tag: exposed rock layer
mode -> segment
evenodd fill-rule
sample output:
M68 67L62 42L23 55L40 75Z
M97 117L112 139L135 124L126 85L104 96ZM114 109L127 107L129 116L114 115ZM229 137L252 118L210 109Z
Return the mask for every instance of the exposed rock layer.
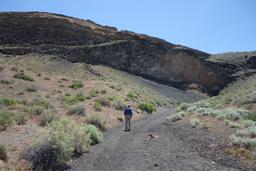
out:
M35 52L49 54L55 54L74 62L84 62L94 64L102 64L106 65L152 79L156 80L182 88L186 85L194 82L203 85L210 93L214 94L236 77L244 74L249 69L255 69L255 53L243 54L241 58L243 58L242 63L238 63L222 60L217 57L212 57L210 54L186 47L172 44L160 39L144 35L126 31L118 31L115 27L102 26L88 20L82 20L61 15L46 13L31 12L29 13L0 13L0 52L13 55L18 54L23 54Z

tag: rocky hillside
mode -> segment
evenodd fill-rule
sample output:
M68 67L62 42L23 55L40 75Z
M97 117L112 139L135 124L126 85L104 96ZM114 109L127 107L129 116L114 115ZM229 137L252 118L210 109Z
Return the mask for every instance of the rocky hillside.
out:
M207 53L186 47L172 44L160 39L127 31L120 31L113 27L106 26L102 26L91 21L78 19L56 14L32 12L26 13L14 13L0 13L0 52L3 54L20 55L34 52L57 55L66 59L72 62L84 62L94 64L102 64L110 66L114 68L124 70L134 74L142 76L168 84L176 87L183 88L192 83L200 84L203 88L212 94L216 94L228 83L238 76L252 72L254 72L250 69L255 69L255 53L244 54L240 55L242 62L235 63L223 60L219 60Z

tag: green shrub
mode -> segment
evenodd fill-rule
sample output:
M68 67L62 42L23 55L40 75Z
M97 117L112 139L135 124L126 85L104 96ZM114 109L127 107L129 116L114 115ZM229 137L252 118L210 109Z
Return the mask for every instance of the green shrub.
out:
M80 102L85 101L86 97L81 93L77 93L79 94L64 97L64 101L68 104L71 104L69 105L74 104Z
M73 81L71 85L67 86L70 88L75 89L82 88L84 86L82 82L80 81Z
M2 98L0 98L0 99L0 105L11 106L12 105L14 105L18 102L14 99Z
M100 102L99 101L95 101L94 106L95 111L101 111L101 106L102 106Z
M150 114L154 112L155 110L156 112L156 106L152 103L143 103L139 105L139 109L140 109L147 112L147 113L151 113Z
M31 92L36 92L37 90L35 86L31 85L26 87L26 91Z
M12 112L6 111L0 111L0 129L5 130L6 130L7 127L11 125L14 121L14 115L16 115Z
M130 91L127 95L128 98L129 96L129 99L133 100L137 99L137 95L135 93L131 92Z
M71 94L69 93L65 93L65 96L71 96Z
M98 114L91 114L93 115L89 115L87 118L87 123L95 126L101 130L102 131L104 131L106 128L106 121Z
M175 122L182 119L184 116L184 112L180 112L178 113L170 115L172 116L167 117L167 120L172 120L170 121Z
M63 166L69 161L74 154L82 153L88 151L88 148L91 142L89 136L86 132L85 127L79 126L74 122L67 118L63 118L63 119L56 121L51 122L48 126L44 127L39 133L35 143L26 151L23 157L27 160L31 162L33 170L63 170Z
M27 75L22 72L23 73L16 73L14 76L14 78L16 78L24 80L33 82L35 80L33 78Z
M86 132L90 137L91 141L91 145L93 145L97 144L102 141L103 136L101 132L93 125L86 125L85 128Z
M68 111L68 114L75 114L83 116L85 115L85 111L84 106L80 105L78 106L71 107Z
M7 149L5 145L1 144L0 145L0 160L7 162L6 161L8 160Z
M92 97L97 97L98 95L98 91L96 90L91 90L90 95Z
M25 125L28 119L27 113L22 112L20 113L16 113L15 116L15 122L19 125Z

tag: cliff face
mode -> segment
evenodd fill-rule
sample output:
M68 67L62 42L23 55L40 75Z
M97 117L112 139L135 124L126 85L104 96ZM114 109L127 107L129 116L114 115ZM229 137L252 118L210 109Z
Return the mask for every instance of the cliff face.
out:
M134 74L142 76L182 88L186 85L194 82L203 85L210 93L215 94L229 82L235 78L234 74L243 70L248 66L234 63L213 58L210 54L186 47L172 44L160 39L151 37L144 35L126 31L118 31L115 27L102 26L88 20L82 20L57 14L30 12L32 13L0 13L0 52L13 55L19 54L23 55L29 53L37 53L54 54L62 57L74 62L84 62L94 64L104 64L118 69L125 70ZM253 55L247 57L243 62L245 64L251 61L250 65L255 69L255 57Z

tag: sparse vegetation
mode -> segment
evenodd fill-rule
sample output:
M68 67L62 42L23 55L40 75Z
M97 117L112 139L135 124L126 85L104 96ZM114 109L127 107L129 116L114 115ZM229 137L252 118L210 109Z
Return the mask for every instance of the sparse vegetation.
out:
M106 122L101 115L97 114L92 114L88 116L87 119L88 124L94 125L95 126L101 130L102 131L104 131L106 128Z
M39 121L39 125L44 127L45 126L48 124L49 124L54 121L58 120L59 118L52 113L50 112L44 112L41 116L40 114Z
M31 77L22 72L20 73L16 73L14 76L14 78L20 79L28 81L34 82L34 79Z
M15 114L15 122L19 125L25 125L28 119L28 117L27 113L21 112L19 112Z
M11 81L5 80L1 80L0 83L2 84L9 85L14 83L14 81L12 79Z
M118 100L119 101L114 102L114 106L116 110L124 110L126 106L124 103Z
M71 85L67 86L70 88L75 89L82 88L84 86L82 82L80 81L73 81Z

